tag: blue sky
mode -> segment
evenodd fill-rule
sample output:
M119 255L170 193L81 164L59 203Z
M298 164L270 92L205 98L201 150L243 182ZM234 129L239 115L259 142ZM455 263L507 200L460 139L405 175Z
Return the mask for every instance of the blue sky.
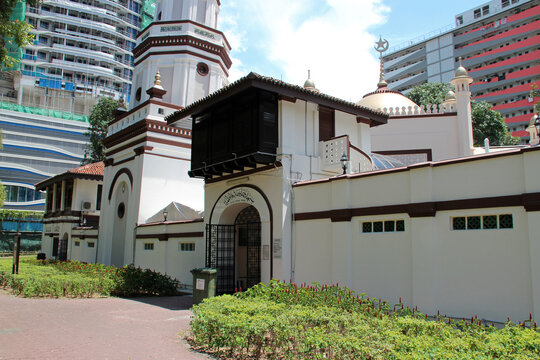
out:
M313 80L322 92L356 102L366 93L375 89L378 78L378 57L372 46L380 34L389 41L391 47L454 23L454 15L486 2L458 0L449 1L433 0L409 1L395 0L222 0L219 22L219 29L224 31L233 48L231 55L233 62L230 77L231 82L252 71L292 83L301 85L307 77L307 70L311 68Z

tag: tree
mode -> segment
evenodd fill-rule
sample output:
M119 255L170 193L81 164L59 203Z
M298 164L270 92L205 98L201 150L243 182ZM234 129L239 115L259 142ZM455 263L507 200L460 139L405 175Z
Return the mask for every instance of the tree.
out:
M432 82L430 83L425 83L414 87L411 91L407 93L407 97L417 104L420 105L430 105L435 104L440 105L445 99L447 92L451 89L451 85L443 83Z
M14 8L20 0L0 0L0 62L2 66L8 68L14 65L16 60L8 54L8 49L27 46L34 40L34 35L29 33L32 28L28 23L12 18L12 13ZM38 6L41 0L27 0L26 3L33 6Z
M500 113L492 109L492 105L484 101L477 102L472 100L471 106L472 110L473 132L474 146L483 146L485 137L489 139L491 145L515 145L519 142L519 138L512 136L509 132L504 121L504 119Z
M86 135L88 135L90 141L85 151L81 164L87 164L105 160L105 154L103 140L106 136L109 123L115 119L115 112L120 107L125 107L123 100L115 100L112 98L102 97L93 108L89 117L90 128Z
M483 146L485 137L489 139L491 145L499 146L500 145L515 145L519 142L519 138L511 136L500 113L492 108L490 104L484 101L479 102L472 100L471 105L474 146ZM414 87L406 96L419 105L442 104L448 91L452 85L440 83L426 83Z

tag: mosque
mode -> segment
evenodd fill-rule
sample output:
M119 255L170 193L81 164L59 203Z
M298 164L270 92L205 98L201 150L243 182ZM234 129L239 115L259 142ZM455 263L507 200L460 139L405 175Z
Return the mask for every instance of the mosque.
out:
M449 92L442 107L420 107L401 94L388 89L382 71L378 87L355 104L320 92L309 78L302 87L253 73L228 85L227 78L231 63L226 35L216 29L220 0L157 0L155 21L139 34L134 54L135 64L131 110L118 112L116 120L108 126L105 162L82 166L39 183L38 188L48 191L42 250L49 257L117 265L132 264L168 274L189 285L192 281L191 268L209 267L218 268L217 292L227 293L273 279L297 282L338 283L361 293L395 302L400 299L424 312L463 316L475 315L494 322L540 315L540 148L535 127L531 126L531 146L500 149L473 148L469 85L472 80L460 63L452 80L456 92Z

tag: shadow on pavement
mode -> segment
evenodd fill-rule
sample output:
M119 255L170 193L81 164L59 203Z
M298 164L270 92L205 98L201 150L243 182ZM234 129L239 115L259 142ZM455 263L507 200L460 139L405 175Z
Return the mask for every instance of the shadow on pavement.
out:
M193 304L193 297L190 295L184 295L180 296L175 296L157 297L159 296L149 297L127 298L125 300L130 300L164 308L171 310L190 310Z

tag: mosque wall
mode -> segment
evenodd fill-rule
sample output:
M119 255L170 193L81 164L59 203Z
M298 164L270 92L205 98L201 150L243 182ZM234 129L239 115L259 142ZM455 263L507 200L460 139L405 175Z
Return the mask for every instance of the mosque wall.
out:
M372 151L404 150L423 149L431 149L434 161L459 157L458 140L457 114L453 113L442 116L426 115L411 117L390 117L387 125L372 128L371 133Z
M291 189L288 180L282 176L288 173L288 163L281 167L274 167L270 169L226 180L205 184L205 224L233 224L239 212L248 205L253 205L261 217L261 252L268 252L262 256L261 269L261 281L268 282L271 278L290 280L290 234L292 222L292 216L290 204ZM266 245L268 250L263 250Z
M189 143L184 144L184 147L172 145L161 142L148 141L146 146L148 146L144 153L143 158L142 179L140 193L141 198L139 207L138 224L144 224L147 219L166 206L172 201L176 201L200 211L204 209L204 183L202 179L189 178L191 151Z
M173 222L150 224L137 227L136 232L135 257L135 266L143 268L147 268L170 276L178 280L181 284L191 286L192 282L192 275L189 271L195 268L200 268L205 266L205 240L203 235L204 229L204 223L201 221L186 221L182 222Z
M368 296L386 299L391 303L398 303L400 296L406 304L419 307L420 311L430 314L438 312L454 316L478 316L484 319L504 322L508 316L515 320L527 319L531 311L535 317L540 316L540 224L540 189L539 176L540 148L529 148L509 152L433 163L429 166L417 166L297 184L293 188L295 201L293 249L295 248L293 268L295 282L338 282Z

